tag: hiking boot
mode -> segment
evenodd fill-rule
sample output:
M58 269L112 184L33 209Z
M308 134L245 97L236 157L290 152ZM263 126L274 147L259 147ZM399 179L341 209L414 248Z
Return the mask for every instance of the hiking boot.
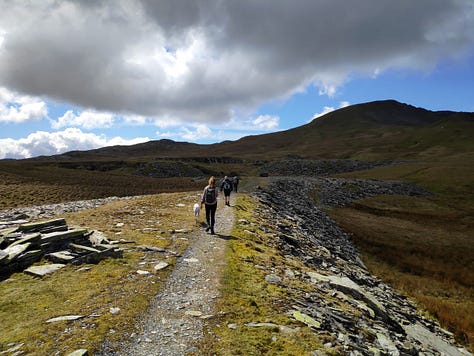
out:
M215 235L215 232L213 228L211 228L211 235Z
M207 232L212 228L208 225L205 230Z

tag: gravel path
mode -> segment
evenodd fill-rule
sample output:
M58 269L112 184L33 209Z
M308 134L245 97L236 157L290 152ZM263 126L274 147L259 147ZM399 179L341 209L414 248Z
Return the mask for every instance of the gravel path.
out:
M225 263L224 258L225 247L234 223L233 198L231 195L231 207L225 206L220 198L216 216L216 235L211 235L202 229L197 232L194 236L190 236L191 242L190 246L179 260L160 292L152 303L142 322L140 333L134 336L134 341L132 345L124 346L122 351L115 353L104 353L104 355L184 355L191 352L197 352L196 344L203 338L203 321L214 314L213 306L214 302L220 295L220 282ZM200 219L205 220L203 211Z

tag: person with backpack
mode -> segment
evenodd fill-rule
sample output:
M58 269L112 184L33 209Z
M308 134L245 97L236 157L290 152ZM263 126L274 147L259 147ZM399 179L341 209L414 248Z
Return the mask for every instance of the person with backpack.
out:
M211 176L208 181L208 185L204 188L201 200L201 209L204 204L205 206L205 213L207 225L206 232L210 230L212 235L216 234L214 230L215 220L215 215L217 207L217 201L218 193L217 189L215 185L215 177Z
M238 176L236 176L233 178L233 182L234 192L236 192L237 194L238 186L240 179Z
M225 203L225 205L230 206L230 196L232 189L232 183L230 179L226 176L225 177L221 185L220 190L221 192L224 191Z

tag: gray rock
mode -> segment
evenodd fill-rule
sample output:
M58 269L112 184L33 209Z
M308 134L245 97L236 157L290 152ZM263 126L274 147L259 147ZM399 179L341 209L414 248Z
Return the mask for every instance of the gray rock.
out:
M41 277L45 276L45 275L53 273L58 270L66 266L65 264L47 264L49 265L35 266L31 266L24 271L26 273L34 276Z
M445 341L439 336L430 331L420 324L420 323L403 326L407 334L421 343L425 347L432 350L442 354L453 356L458 356L472 355L464 349L459 349L449 344Z
M87 349L79 349L77 350L76 350L68 354L67 356L88 356L89 354Z
M166 262L162 261L163 262L160 262L154 266L155 271L156 270L160 270L165 268L169 266L170 265Z
M279 276L274 274L270 274L266 276L265 277L265 281L269 283L276 284L278 284L282 282L282 278Z
M393 356L399 356L400 354L399 350L398 350L394 344L388 337L383 334L379 333L377 333L377 340L381 347L385 350L388 355Z
M64 315L66 316L61 316L49 319L45 322L50 323L52 323L62 321L72 321L80 319L86 317L82 315Z
M8 260L9 255L8 253L2 250L0 250L0 265L8 263L7 258Z
M8 246L7 248L2 251L7 254L8 254L7 261L7 262L11 262L13 260L18 256L28 249L31 244L32 243L28 242L26 243L12 246Z

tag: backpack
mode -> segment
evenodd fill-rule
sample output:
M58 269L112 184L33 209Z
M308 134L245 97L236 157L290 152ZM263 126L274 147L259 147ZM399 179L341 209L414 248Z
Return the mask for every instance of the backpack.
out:
M224 182L223 189L226 190L231 190L231 186L229 181L227 180L225 181Z
M206 189L205 198L205 203L207 204L211 204L215 203L216 197L216 191L214 187L209 187Z

